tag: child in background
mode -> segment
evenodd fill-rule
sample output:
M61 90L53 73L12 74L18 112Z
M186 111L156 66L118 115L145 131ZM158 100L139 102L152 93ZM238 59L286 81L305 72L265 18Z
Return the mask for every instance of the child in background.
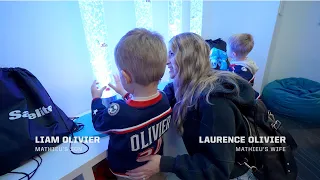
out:
M258 67L255 62L246 56L250 53L254 46L254 42L253 38L251 34L244 33L242 34L236 34L232 36L228 39L227 46L227 53L229 60L230 64L228 68L228 70L237 74L248 81L252 86L254 85L254 81L255 75L259 68ZM256 92L256 98L260 97L259 93Z
M103 105L101 100L102 92L107 88L97 89L95 81L92 85L91 90L93 99L91 107L92 111L92 121L95 129L100 132L109 134L110 138L108 150L108 160L111 172L121 179L129 178L125 173L146 163L136 161L140 158L155 154L161 154L162 148L162 135L168 130L170 122L172 111L166 95L162 92L158 91L158 84L164 74L167 60L167 49L162 36L157 33L149 31L145 29L133 29L123 36L117 45L114 53L115 61L121 77L115 75L115 84L108 85L123 97L123 99L112 102L108 108ZM157 174L151 177L147 175L141 175L141 179L164 179L164 174Z

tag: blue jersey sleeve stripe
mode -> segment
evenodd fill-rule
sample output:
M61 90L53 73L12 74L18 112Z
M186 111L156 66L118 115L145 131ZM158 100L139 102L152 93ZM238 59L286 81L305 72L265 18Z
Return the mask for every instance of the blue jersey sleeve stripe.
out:
M145 127L157 121L162 119L164 117L169 115L172 111L171 107L163 113L149 120L144 122L144 123L131 127L120 129L111 129L107 131L100 131L100 133L104 133L108 134L109 133L120 134L124 134L136 131Z

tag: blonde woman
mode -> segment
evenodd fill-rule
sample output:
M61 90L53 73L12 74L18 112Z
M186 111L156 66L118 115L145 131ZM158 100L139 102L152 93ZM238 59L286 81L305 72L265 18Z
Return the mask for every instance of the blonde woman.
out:
M174 37L170 40L167 66L173 83L167 85L164 90L168 97L173 108L173 121L182 137L188 153L174 157L154 155L139 159L139 161L149 161L146 164L127 173L131 179L146 179L159 172L171 172L181 179L186 180L217 179L215 180L239 179L255 179L250 170L246 166L238 164L239 156L235 149L235 143L227 143L207 142L203 143L206 137L210 137L214 138L224 136L244 136L248 134L241 113L249 112L254 103L254 91L248 82L232 73L223 71L216 71L211 68L209 57L210 50L208 45L199 35L192 33L183 33Z

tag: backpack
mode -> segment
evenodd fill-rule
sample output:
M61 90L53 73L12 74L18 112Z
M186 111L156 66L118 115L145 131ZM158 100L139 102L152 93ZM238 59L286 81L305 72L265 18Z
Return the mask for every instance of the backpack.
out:
M226 52L226 49L227 43L220 38L213 40L211 39L205 40L209 46L211 48L209 49L216 48L225 52Z
M223 40L220 38L213 40L211 39L205 40L206 42L209 46L211 51L210 52L210 60L212 64L212 68L218 70L227 70L228 66L229 68L230 63L228 60L226 52L227 43Z
M62 143L61 139L64 137L73 137L73 133L83 129L83 124L76 123L69 118L53 101L46 90L41 83L32 73L25 69L21 68L0 68L0 140L1 144L0 157L0 176L8 173L21 174L29 179L35 174L42 162L41 153L48 151L50 147L55 147ZM37 166L31 173L21 172L14 172L12 171L30 160L34 160L37 164ZM40 136L47 137L59 137L59 143L37 143L35 138ZM69 147L70 152L74 154L82 154L88 151L78 153L74 153L71 149L71 144L70 142ZM46 150L37 151L42 147ZM89 148L86 144L82 143L83 144Z
M297 176L297 167L296 162L294 158L294 152L297 148L297 144L291 135L281 126L281 122L275 119L274 115L268 110L263 102L257 98L255 107L252 114L247 116L243 115L244 120L249 132L249 136L255 136L259 138L261 136L283 136L286 138L285 143L265 143L253 144L247 143L248 147L259 147L265 150L259 151L251 151L244 154L236 151L236 162L240 165L244 165L251 169L255 177L259 180L296 180ZM275 148L276 147L281 147L281 149ZM285 151L282 149L285 148Z

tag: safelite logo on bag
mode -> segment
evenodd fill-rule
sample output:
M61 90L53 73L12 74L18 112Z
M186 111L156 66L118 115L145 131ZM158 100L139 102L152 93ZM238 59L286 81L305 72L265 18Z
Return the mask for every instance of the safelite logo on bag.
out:
M16 110L10 112L9 115L9 120L16 120L21 118L25 118L32 119L39 118L43 116L52 112L52 107L51 105L47 107L44 106L37 109L33 112L26 111Z

